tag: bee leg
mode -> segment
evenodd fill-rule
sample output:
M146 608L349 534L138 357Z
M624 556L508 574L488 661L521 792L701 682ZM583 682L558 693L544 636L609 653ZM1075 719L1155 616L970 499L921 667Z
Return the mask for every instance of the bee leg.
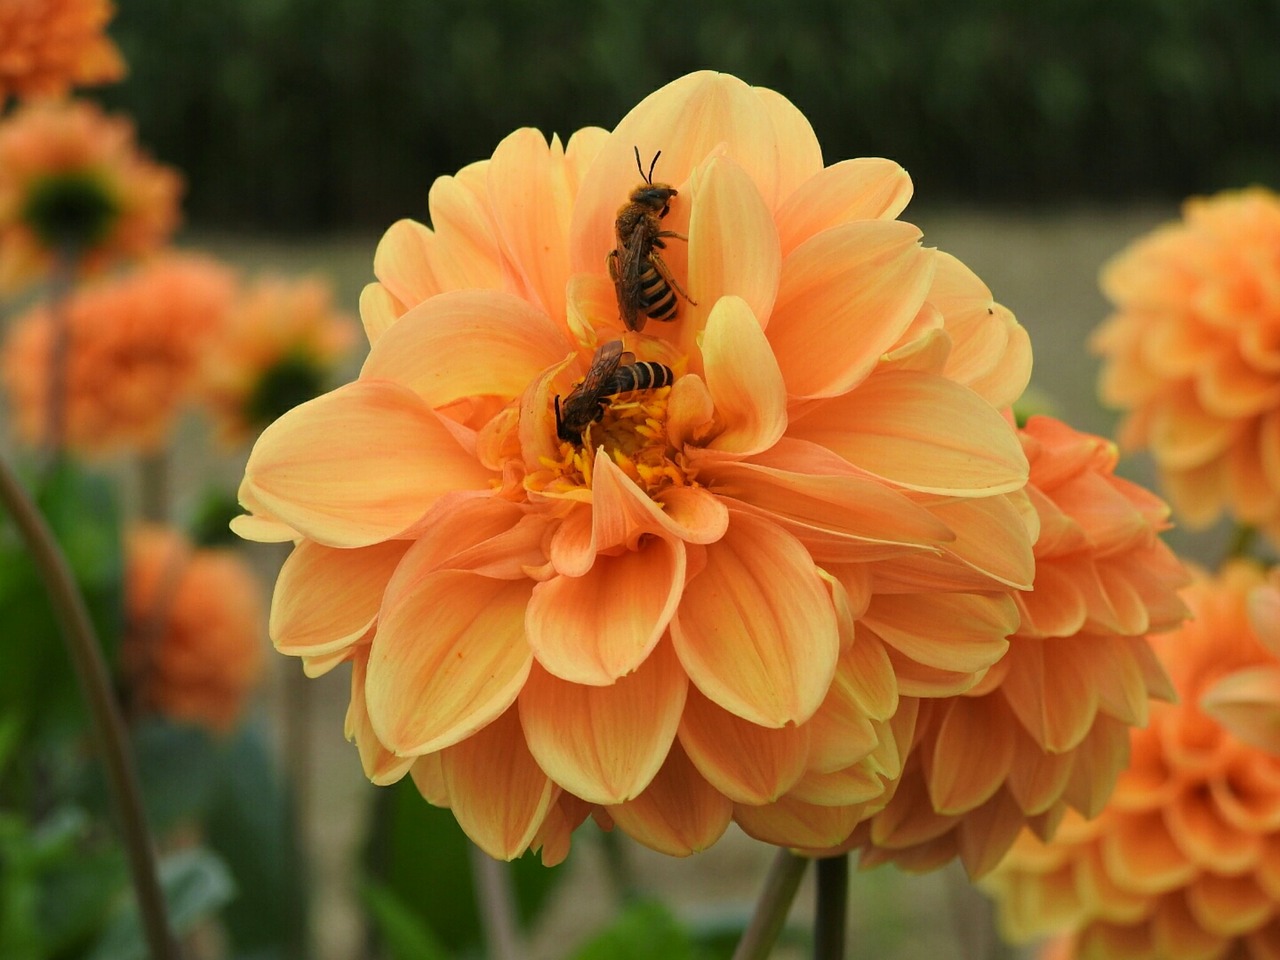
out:
M670 271L662 257L657 254L650 254L650 261L655 268L665 281L669 284L688 302L692 305L697 305L697 301L694 301L689 294Z
M616 284L619 279L619 272L618 268L619 258L618 252L615 248L607 254L606 260L608 271L612 281Z
M655 245L664 246L664 244L658 244L658 238L673 238L688 241L688 236L675 231L668 231L664 230L657 233L654 240Z

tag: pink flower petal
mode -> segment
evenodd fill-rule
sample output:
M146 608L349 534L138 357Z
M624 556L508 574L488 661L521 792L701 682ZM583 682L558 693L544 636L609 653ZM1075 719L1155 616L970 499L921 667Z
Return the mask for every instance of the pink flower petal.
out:
M734 512L724 538L706 547L706 567L686 586L680 607L671 624L672 637L684 668L703 694L730 712L761 726L775 727L806 721L821 704L834 674L839 646L838 624L830 596L809 555L798 541L770 522Z
M400 385L384 381L362 381L349 384L294 408L268 427L257 441L246 465L240 496L260 503L276 518L323 545L355 548L393 538L411 526L441 494L460 489L486 490L493 475L469 456L418 396Z
M430 753L468 737L489 723L514 702L528 674L533 659L525 638L524 615L531 588L527 581L495 580L460 571L441 571L426 577L412 589L401 592L383 609L370 657L366 693L371 720L380 741L400 755Z

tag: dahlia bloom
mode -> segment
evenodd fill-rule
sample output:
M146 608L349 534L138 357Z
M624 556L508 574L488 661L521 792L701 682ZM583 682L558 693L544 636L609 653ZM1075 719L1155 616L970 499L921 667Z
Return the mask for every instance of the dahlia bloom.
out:
M972 877L993 869L1025 825L1048 839L1069 806L1089 817L1098 813L1128 760L1128 727L1146 723L1149 697L1169 698L1171 689L1144 635L1176 626L1187 614L1177 592L1189 578L1183 566L1158 536L1167 525L1168 508L1149 492L1113 474L1118 457L1114 445L1047 417L1032 417L1020 434L1031 467L1028 491L1040 521L1034 587L1014 596L1022 621L1004 657L979 684L961 696L920 701L915 743L890 804L859 830L864 867L890 860L910 869L932 869L958 855Z
M1102 270L1102 288L1116 310L1092 338L1092 346L1104 359L1100 387L1104 402L1128 411L1119 433L1123 446L1150 449L1175 510L1191 526L1207 526L1225 509L1239 522L1261 526L1274 536L1280 533L1280 369L1280 301L1275 292L1280 279L1280 197L1264 189L1256 188L1187 201L1182 221L1163 226L1120 253Z
M1027 335L976 276L952 256L921 246L919 229L897 219L912 191L905 171L885 159L824 164L808 121L783 97L728 76L697 72L648 96L611 132L585 128L564 143L524 128L504 139L491 158L437 181L429 194L433 228L402 220L383 237L360 311L372 348L357 380L286 413L261 435L248 461L235 529L249 539L296 542L276 584L269 631L279 651L302 657L313 675L350 660L353 692L346 727L375 783L410 774L430 802L450 806L472 840L499 859L541 847L545 863L566 855L570 831L588 815L666 853L684 855L712 844L731 821L766 842L821 849L844 842L900 774L919 699L954 695L973 686L1005 652L1019 615L1010 591L1031 586L1037 517L1025 492L1027 459L1003 410L1023 391L1031 368ZM624 332L607 266L617 209L637 183L634 149L662 155L655 175L679 189L663 226L689 237L666 245L666 265L693 297L675 321ZM674 385L608 399L582 446L557 438L555 405L584 375L599 346L621 338L638 359L671 368Z
M76 453L93 456L122 450L149 451L162 446L182 405L192 397L201 352L222 323L236 291L236 277L229 269L205 256L168 254L127 275L97 281L76 289L61 305L69 330L65 377L65 446ZM43 443L48 426L49 384L54 325L49 306L40 304L14 322L0 356L0 372L9 396L11 418L19 437L30 443Z
M148 524L129 532L126 549L126 624L121 663L136 707L224 733L234 725L262 672L265 615L257 581L251 569L230 551L197 549L177 530Z
M218 421L222 435L229 441L238 441L259 430L287 410L320 394L338 362L353 345L356 331L349 317L333 308L331 286L319 277L290 280L280 276L257 279L235 302L223 328L201 357L201 392Z
M42 102L29 103L0 123L0 292L10 291L47 272L63 248L76 257L80 270L92 273L116 261L146 255L166 242L178 223L182 182L176 171L153 162L136 148L133 125L124 118L105 115L97 106L86 102Z
M1280 655L1280 568L1269 572L1267 583L1254 589L1248 597L1248 612L1250 623L1257 638L1272 654L1271 659L1264 663L1250 666L1223 677L1205 691L1201 698L1201 708L1243 741L1270 752L1280 754L1280 662L1276 662Z
M1130 731L1132 757L1104 811L1090 822L1071 811L1049 845L1025 832L987 882L1000 907L1003 928L1016 940L1058 930L1073 935L1070 956L1181 959L1280 956L1280 757L1252 746L1215 721L1200 706L1202 695L1223 677L1274 660L1249 623L1249 596L1265 579L1253 564L1236 560L1215 577L1198 579L1182 593L1192 612L1192 620L1151 642L1171 679L1180 702L1152 704L1148 727Z
M0 109L10 96L25 97L62 96L74 85L94 85L118 80L124 75L125 66L117 47L105 36L104 29L115 11L109 0L7 0L0 8Z

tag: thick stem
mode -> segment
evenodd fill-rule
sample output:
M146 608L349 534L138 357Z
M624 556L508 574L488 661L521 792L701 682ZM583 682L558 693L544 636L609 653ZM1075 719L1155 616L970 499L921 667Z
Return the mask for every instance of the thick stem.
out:
M114 699L105 663L83 598L75 584L70 569L48 526L4 458L0 458L0 500L13 518L45 584L93 721L91 726L106 767L107 779L117 810L145 934L153 960L177 960L180 951L168 925L165 904L158 877L155 849L147 828L136 771L127 746L124 724Z
M524 952L515 917L515 904L509 865L492 858L472 843L470 849L474 887L490 960L521 960Z
M780 848L771 867L751 920L733 955L732 960L765 960L769 955L783 927L809 860L794 854L785 848Z
M841 855L819 859L817 863L817 894L815 910L814 949L813 960L844 960L849 880L848 854Z

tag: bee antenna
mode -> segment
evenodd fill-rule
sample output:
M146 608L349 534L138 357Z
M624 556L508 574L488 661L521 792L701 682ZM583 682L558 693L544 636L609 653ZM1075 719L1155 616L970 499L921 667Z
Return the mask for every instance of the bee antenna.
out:
M648 183L652 184L652 176L658 160L661 155L661 149L655 155L650 166L647 178L646 177Z
M646 182L652 182L645 175L639 151L638 145L633 146L638 171L643 178L645 178Z

